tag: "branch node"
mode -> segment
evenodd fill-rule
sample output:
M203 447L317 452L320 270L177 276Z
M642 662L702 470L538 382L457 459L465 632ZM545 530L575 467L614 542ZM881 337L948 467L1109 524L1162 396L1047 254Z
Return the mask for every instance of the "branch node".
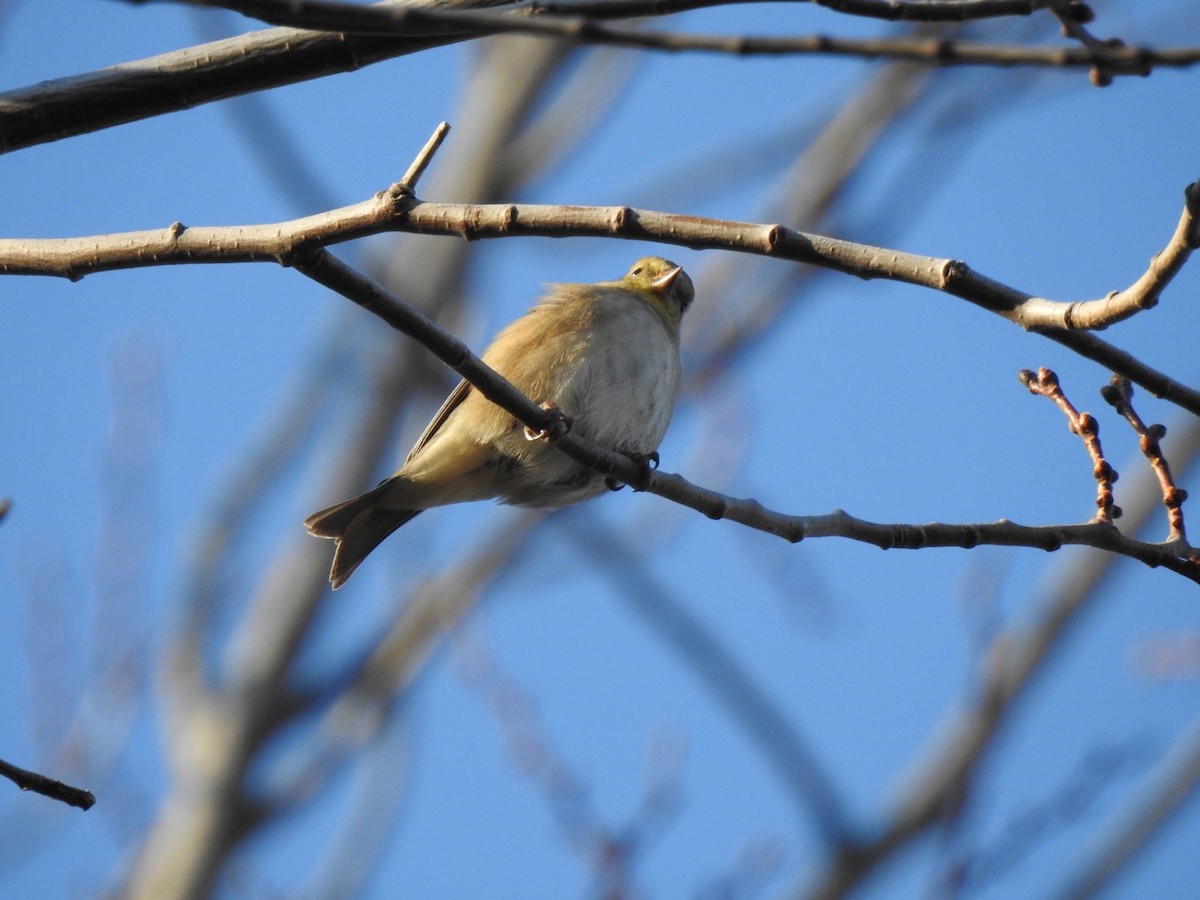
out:
M622 233L636 217L632 209L626 206L622 206L615 209L612 215L612 228L615 233Z
M967 276L970 271L969 266L962 260L951 259L946 261L942 268L941 274L942 286L943 290L947 289L957 281Z

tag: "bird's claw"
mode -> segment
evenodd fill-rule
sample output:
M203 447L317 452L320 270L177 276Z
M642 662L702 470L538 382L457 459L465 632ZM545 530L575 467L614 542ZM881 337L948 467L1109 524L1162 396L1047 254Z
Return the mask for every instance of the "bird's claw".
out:
M539 440L550 442L560 437L571 429L573 422L557 405L549 401L540 404L540 408L554 415L556 420L549 428L535 431L528 426L524 426L524 435L527 440L532 441Z
M646 454L642 454L632 453L626 454L631 460L647 469L647 475L649 470L654 470L659 467L660 457L658 451L652 451ZM611 491L618 491L627 485L623 484L610 476L605 478L605 486Z

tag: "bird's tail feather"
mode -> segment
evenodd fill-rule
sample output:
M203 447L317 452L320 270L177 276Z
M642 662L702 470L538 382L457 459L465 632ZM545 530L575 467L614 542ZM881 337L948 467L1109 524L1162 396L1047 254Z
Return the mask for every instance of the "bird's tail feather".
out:
M373 490L317 512L306 519L304 523L309 532L316 536L335 539L336 547L330 574L331 586L335 590L341 587L365 558L390 534L417 515L422 510L402 510L379 508L377 501L388 486L386 482Z

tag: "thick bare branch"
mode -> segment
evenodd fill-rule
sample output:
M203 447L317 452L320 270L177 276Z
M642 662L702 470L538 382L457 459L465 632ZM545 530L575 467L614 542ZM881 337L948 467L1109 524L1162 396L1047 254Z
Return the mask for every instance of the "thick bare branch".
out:
M459 24L454 15L442 16L438 10L405 8L395 9L385 4L363 7L333 0L165 0L233 10L270 24L353 33L411 33L422 30L449 30ZM928 22L958 22L1010 16L1027 16L1047 6L1046 0L860 0L798 0L849 15L893 21ZM602 0L562 3L533 1L507 5L504 11L528 14L544 19L570 18L583 22L590 18L626 18L670 14L713 5L735 5L756 0L722 0L719 4L704 0L664 0L651 4L641 0ZM492 23L483 20L478 30L488 32ZM1065 0L1072 7L1084 6L1077 0ZM130 0L136 3L151 2L147 0Z
M498 12L455 9L352 5L348 3L282 0L171 0L233 10L275 25L361 35L414 37L420 35L466 33L477 35L518 32L582 42L667 52L695 51L749 56L806 54L901 59L933 65L971 65L1022 66L1076 69L1102 67L1107 73L1146 75L1154 67L1188 67L1200 63L1200 47L1154 48L1096 41L1085 46L1005 46L935 37L852 39L820 34L785 37L757 35L706 35L605 26L596 20L612 12L594 4L573 4L549 10L538 5L523 5ZM935 8L931 20L917 15L894 16L914 21L946 21ZM982 3L958 4L956 13L970 6L974 18ZM912 4L907 11L929 12L933 4ZM875 7L893 9L897 4L880 4Z
M443 25L437 34L394 36L351 35L287 28L275 28L153 56L88 73L56 79L0 93L0 154L171 112L183 111L208 102L341 72L351 71L388 59L482 35L470 32L446 33ZM662 15L680 11L726 4L731 0L626 0L616 3L599 2L570 12L598 18L621 18ZM493 0L443 0L442 8L480 9L504 5Z

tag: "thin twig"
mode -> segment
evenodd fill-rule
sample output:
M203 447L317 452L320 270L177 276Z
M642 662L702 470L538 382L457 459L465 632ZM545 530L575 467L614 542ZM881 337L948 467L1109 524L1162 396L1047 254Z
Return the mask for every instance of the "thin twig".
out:
M1162 451L1160 442L1167 434L1166 426L1159 424L1147 426L1132 406L1133 388L1129 380L1120 376L1113 376L1111 384L1101 391L1103 398L1119 412L1130 424L1138 435L1141 450L1148 460L1159 484L1167 511L1169 528L1168 542L1187 543L1182 507L1188 496L1187 492L1175 484L1168 461Z
M1100 299L1071 304L1065 312L1065 326L1072 329L1100 330L1157 305L1162 292L1180 271L1194 250L1200 246L1200 181L1186 186L1184 208L1176 228L1164 249L1153 257L1147 270L1134 283L1124 290L1115 291Z
M1099 435L1099 422L1089 413L1079 413L1062 391L1057 375L1051 370L1042 366L1036 374L1030 370L1022 370L1018 377L1030 392L1051 399L1062 411L1067 418L1071 432L1082 439L1093 463L1093 475L1097 483L1097 512L1096 521L1108 524L1121 515L1120 509L1113 504L1113 484L1118 478L1117 473L1103 456Z
M414 191L420 178L432 161L433 157L444 141L450 130L450 125L443 120L435 129L433 133L411 164L400 181L410 190Z
M1059 21L1063 36L1077 40L1092 58L1094 63L1088 74L1092 84L1098 87L1105 87L1111 84L1115 74L1148 75L1151 69L1147 66L1119 72L1109 65L1105 57L1111 50L1124 48L1124 42L1119 39L1100 39L1093 35L1086 26L1095 17L1091 7L1079 0L1045 0L1045 5Z
M88 790L70 786L41 774L20 768L0 759L0 775L11 780L23 791L32 791L62 802L85 811L91 808L95 803L95 796Z

